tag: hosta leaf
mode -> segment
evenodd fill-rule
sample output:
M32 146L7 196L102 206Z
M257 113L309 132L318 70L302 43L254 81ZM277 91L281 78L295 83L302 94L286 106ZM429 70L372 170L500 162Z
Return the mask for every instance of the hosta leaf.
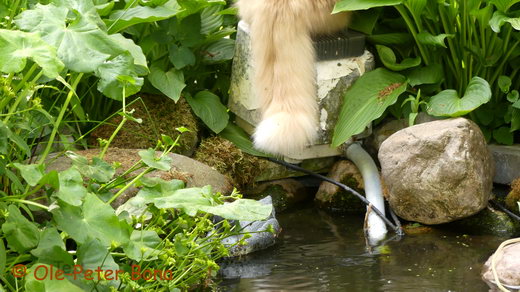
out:
M395 55L391 48L381 45L375 45L382 63L389 69L395 71L400 71L411 68L419 66L421 63L421 57L412 58L408 58L404 59L401 63L397 63L397 60Z
M520 2L520 0L491 0L490 2L494 4L500 12L507 12L511 6L512 7L515 4Z
M149 74L148 79L153 86L159 90L164 94L176 102L178 101L181 95L182 91L186 85L184 82L184 76L182 71L174 69L172 69L166 72L162 71L158 66L152 66L150 76Z
M91 239L98 238L104 246L108 247L112 245L123 245L128 242L130 235L130 228L125 221L120 221L116 215L114 209L100 200L95 194L88 193L85 198L84 202L82 206L73 206L62 202L58 202L58 206L51 211L58 228L68 233L74 240L80 244L86 243Z
M510 23L512 27L516 30L520 30L520 17L510 17L505 14L504 13L499 11L495 11L493 15L493 16L489 22L490 27L491 26L492 30L498 33L500 32L502 26L506 23Z
M248 134L241 128L237 126L232 123L228 123L228 124L218 135L232 142L236 146L244 152L256 156L265 157L269 157L269 155L258 150L253 147L253 144Z
M176 15L179 11L179 6L175 0L171 0L163 5L155 7L143 6L138 6L126 9L113 11L110 16L107 22L109 33L114 33L136 24L154 22L170 18Z
M334 8L333 13L341 12L343 11L347 11L364 10L376 7L389 6L394 6L402 3L402 0L339 0L336 4Z
M259 201L248 199L240 199L232 202L214 206L204 206L199 209L202 211L216 215L226 219L233 220L242 220L249 221L262 220L266 218L271 214L272 210L272 204L265 205Z
M437 46L446 48L445 39L454 37L454 35L452 34L445 34L433 35L428 32L422 32L417 35L418 42L425 45Z
M172 63L175 67L175 68L179 70L185 67L186 66L191 66L195 64L196 60L196 58L192 51L187 47L183 46L178 46L174 44L171 44L168 48L169 54L169 58Z
M428 66L416 68L411 71L407 74L408 82L412 87L423 84L436 84L441 82L444 78L444 73L441 65L437 64L433 64Z
M21 71L25 68L28 59L30 59L41 67L44 75L50 78L55 78L64 67L63 63L58 59L55 48L46 43L36 34L19 31L5 30L0 29L0 71L6 73L17 73Z
M455 90L445 90L432 97L428 105L428 114L436 116L441 116L456 117L464 115L470 112L489 101L491 97L491 91L487 81L479 77L473 77L467 87L463 97L461 99Z
M96 70L95 75L100 78L97 87L98 90L108 97L117 100L123 100L123 87L124 89L125 98L136 93L140 90L143 84L143 78L137 76L135 71L133 59L128 51L122 54L101 64Z
M202 52L203 56L203 60L208 63L217 63L233 59L234 51L235 41L232 39L223 38L211 44Z
M334 132L332 144L335 148L355 135L361 133L370 122L378 118L383 114L387 107L395 103L400 94L404 92L407 86L405 76L392 72L382 68L366 73L359 78L345 94L341 111Z
M212 131L218 134L225 128L228 123L229 119L229 115L225 106L220 102L220 98L214 94L208 91L201 91L193 97L187 95L186 99L194 112Z
M72 71L88 73L92 72L107 60L111 56L115 56L122 53L122 49L94 22L85 15L76 10L70 10L63 6L59 7L52 4L46 5L37 4L34 8L23 12L16 18L15 22L23 30L40 33L43 39L49 44L57 48L58 57L62 60L66 67ZM71 22L71 15L73 19Z
M156 157L156 153L157 152L150 148L148 149L139 151L138 153L141 158L146 165L160 170L166 171L170 170L172 161L171 157L167 155Z
M220 28L223 24L223 15L219 14L219 11L221 11L223 6L221 5L214 5L203 9L200 15L201 17L201 26L200 33L207 35Z
M2 226L2 230L10 248L21 254L37 246L40 238L40 232L35 224L22 215L18 208L13 205L9 205L8 210L8 214L6 219Z

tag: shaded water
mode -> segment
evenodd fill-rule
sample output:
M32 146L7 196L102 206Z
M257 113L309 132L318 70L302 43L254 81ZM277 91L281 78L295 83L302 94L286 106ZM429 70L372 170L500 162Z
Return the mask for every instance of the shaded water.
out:
M222 291L421 291L488 291L487 287L480 279L481 266L504 239L488 236L468 236L452 231L427 229L415 234L408 234L399 241L389 241L384 245L369 252L367 251L362 229L362 217L332 216L311 207L277 215L283 230L276 247L223 264L222 271L226 277L221 284Z

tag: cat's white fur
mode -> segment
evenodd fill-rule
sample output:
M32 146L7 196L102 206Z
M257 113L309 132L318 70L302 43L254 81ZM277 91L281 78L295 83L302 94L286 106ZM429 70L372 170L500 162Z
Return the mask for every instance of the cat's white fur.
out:
M239 16L250 25L253 65L255 69L254 85L258 96L261 100L262 121L256 127L253 137L255 147L270 153L281 155L286 155L302 149L316 139L318 128L318 108L316 95L315 68L315 53L311 37L315 34L325 34L334 32L345 28L349 20L349 13L331 14L336 0L238 0Z

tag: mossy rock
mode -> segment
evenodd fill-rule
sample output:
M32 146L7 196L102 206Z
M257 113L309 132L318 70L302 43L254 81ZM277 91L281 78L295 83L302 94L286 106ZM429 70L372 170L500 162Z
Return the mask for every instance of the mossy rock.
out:
M475 215L450 223L446 224L446 226L450 226L462 231L467 234L483 234L507 237L511 237L519 234L520 230L520 223L512 219L505 213L489 206Z
M291 178L259 183L249 190L245 191L244 195L253 199L259 200L267 196L271 197L273 205L277 213L285 211L307 200L312 198L314 194L299 181Z
M507 196L505 200L506 207L510 210L518 214L520 213L519 211L519 207L518 202L520 202L520 178L514 180L511 185L511 190L509 194Z
M191 156L198 141L199 126L196 118L192 112L188 103L182 97L177 103L165 96L145 94L140 94L142 100L138 100L129 106L128 110L134 110L133 117L142 119L142 123L127 121L110 145L112 147L128 149L139 149L154 148L161 138L161 134L167 135L175 139L180 135L179 142L180 146L174 149L173 152ZM112 134L123 118L117 115L106 123L97 128L90 136L90 144L94 145L98 145L97 139L109 139ZM189 129L189 131L182 134L175 129L182 127Z

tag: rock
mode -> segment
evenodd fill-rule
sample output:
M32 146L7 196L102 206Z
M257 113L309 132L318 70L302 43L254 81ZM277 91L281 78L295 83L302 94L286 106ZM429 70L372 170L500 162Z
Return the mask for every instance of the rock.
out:
M516 235L520 230L520 224L516 221L512 219L505 213L489 206L475 215L449 223L449 226L460 230L466 234L475 234L479 235L481 234L492 235L502 237L510 237Z
M315 202L319 207L334 211L352 213L360 213L362 214L366 212L366 205L351 193L344 190L337 186L327 182L322 182L315 196ZM342 183L352 188L361 193L363 193L363 179L361 174L355 165L351 161L345 160L339 160L332 168L328 175L329 178Z
M213 190L225 194L230 194L234 188L226 177L210 167L202 163L188 157L177 154L171 153L169 155L172 159L172 168L168 171L155 171L145 175L151 177L159 177L166 180L178 179L184 181L187 187L202 187L207 185L211 185ZM117 169L116 175L122 173L140 160L140 156L138 155L139 149L128 149L110 148L105 155L104 160L110 163L117 162L121 163L121 167ZM66 156L61 156L55 159L52 154L47 161L48 165L47 170L49 171L53 170L62 171L67 169L72 165L72 161ZM137 188L131 188L114 202L114 206L116 207L127 201L131 197L135 196L137 192ZM99 149L88 149L90 150L79 151L75 152L79 155L85 156L89 159L99 154ZM138 173L133 173L130 175L135 175Z
M272 198L272 202L276 212L281 212L286 210L301 202L311 198L313 194L300 182L294 179L284 179L260 183L244 193L249 197L256 199L264 198L268 196Z
M514 179L520 178L520 145L507 146L503 145L488 145L493 155L495 161L496 173L494 179L494 183L507 184L511 184Z
M520 178L519 178L515 180L514 180L511 185L511 190L507 196L506 197L505 201L506 207L510 210L514 212L519 213L520 205Z
M509 291L520 291L520 239L515 239L509 241L502 250L497 250L485 263L482 274L482 278L488 285L491 289L491 291L500 291L496 284L496 280L493 274L492 259L495 256L495 269L498 279L503 286L510 289Z
M177 103L165 96L140 94L142 101L139 100L128 106L128 111L133 110L133 117L142 119L143 123L139 123L132 121L127 121L123 128L119 132L116 137L111 143L110 147L128 149L139 149L154 148L159 140L161 140L161 133L176 139L180 134L179 147L174 147L173 152L179 153L183 155L191 156L198 141L198 136L199 128L197 120L188 103L182 97ZM90 145L98 145L97 139L103 139L108 140L123 118L117 115L93 131L90 137ZM186 128L190 131L181 133L176 129L182 127Z
M494 174L494 164L483 135L477 125L467 119L457 118L426 123L410 127L397 132L382 143L378 156L382 169L382 176L388 191L388 202L398 216L410 221L414 221L426 224L436 224L445 223L470 216L485 208L491 196L492 182Z

